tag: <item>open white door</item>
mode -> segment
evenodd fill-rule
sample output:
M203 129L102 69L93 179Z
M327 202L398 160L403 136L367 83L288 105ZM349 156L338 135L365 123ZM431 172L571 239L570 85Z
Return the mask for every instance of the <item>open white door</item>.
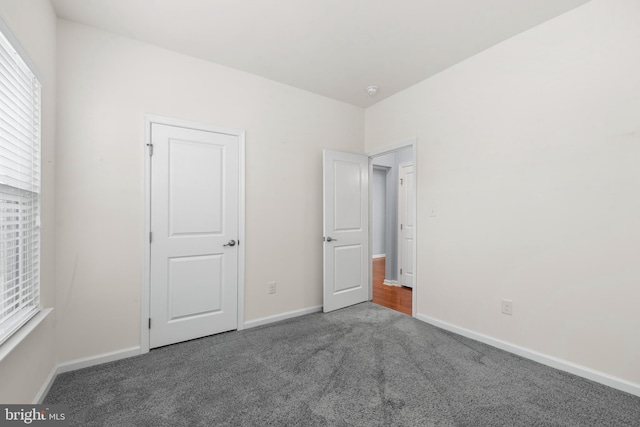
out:
M413 163L400 164L399 173L398 214L398 218L400 226L398 251L399 255L399 265L398 283L403 286L413 288L414 282L414 255L413 251L414 245L415 226L414 215L414 182Z
M324 218L323 223L324 236L323 297L323 311L328 312L366 301L369 297L368 262L369 253L368 244L368 156L324 150L323 182L324 186L323 197Z

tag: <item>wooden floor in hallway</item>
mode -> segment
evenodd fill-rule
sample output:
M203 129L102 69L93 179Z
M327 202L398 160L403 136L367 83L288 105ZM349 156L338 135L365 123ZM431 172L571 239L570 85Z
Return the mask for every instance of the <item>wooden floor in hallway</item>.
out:
M392 286L384 284L385 272L385 264L386 258L373 258L373 302L391 309L410 315L412 315L412 289L400 286Z

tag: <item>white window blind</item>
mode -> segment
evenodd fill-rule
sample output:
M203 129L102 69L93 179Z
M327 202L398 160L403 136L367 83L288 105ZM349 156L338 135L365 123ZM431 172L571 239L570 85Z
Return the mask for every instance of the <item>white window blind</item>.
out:
M39 207L40 203L40 122L41 84L4 35L0 32L0 344L24 324L39 311L40 235Z

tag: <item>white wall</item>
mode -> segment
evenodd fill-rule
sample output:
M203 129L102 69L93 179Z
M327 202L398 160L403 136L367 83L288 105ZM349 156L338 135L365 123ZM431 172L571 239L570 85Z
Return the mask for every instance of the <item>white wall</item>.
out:
M54 307L54 267L55 262L54 241L55 207L54 197L55 183L54 166L55 162L56 82L55 66L56 44L56 16L48 0L0 0L0 14L43 77L42 100L42 129L41 144L42 148L41 239L41 303L43 307ZM54 319L51 315L0 363L0 403L31 403L55 366L54 353Z
M322 305L322 148L363 153L365 110L251 75L66 21L58 21L58 112L57 260L59 349L58 360L62 362L139 345L144 234L143 201L143 120L146 113L246 130L246 314L246 321ZM268 295L267 282L277 281L277 295Z
M640 150L640 3L636 0L596 0L485 51L366 110L366 151L415 137L418 141L418 313L613 376L640 385L640 311L637 306L640 299ZM500 314L500 298L513 299L513 317ZM437 206L437 217L429 217L428 208Z
M385 255L386 207L386 185L387 169L373 169L372 192L373 199L372 202L372 226L372 253L374 256L379 255Z

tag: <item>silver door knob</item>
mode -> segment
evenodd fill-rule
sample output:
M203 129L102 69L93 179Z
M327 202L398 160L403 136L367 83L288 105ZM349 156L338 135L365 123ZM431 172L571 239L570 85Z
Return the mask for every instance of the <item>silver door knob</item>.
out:
M327 237L326 240L328 242L336 241L339 239L334 239L331 237Z
M230 246L232 247L236 245L236 241L234 240L230 240L227 244L223 244L223 246Z

